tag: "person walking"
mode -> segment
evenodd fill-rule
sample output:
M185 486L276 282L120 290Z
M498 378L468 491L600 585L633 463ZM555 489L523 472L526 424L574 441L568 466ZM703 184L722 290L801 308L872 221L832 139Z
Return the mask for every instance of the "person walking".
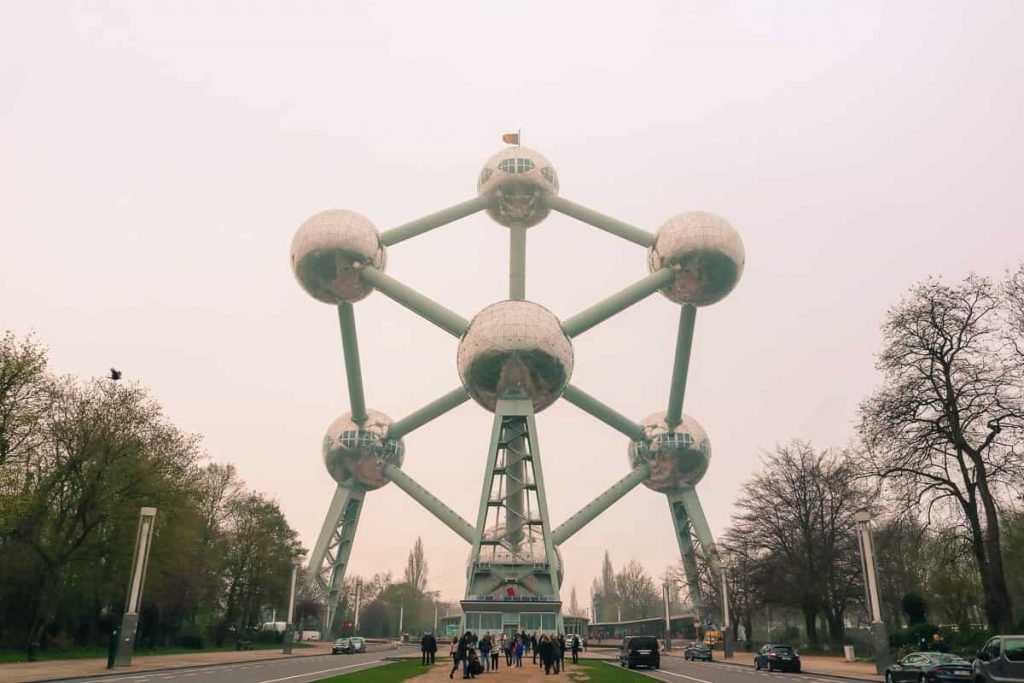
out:
M458 652L459 644L459 640L455 637L453 637L450 646L450 655L453 662L453 666L449 675L450 680L452 678L459 665L459 656Z
M490 671L490 653L492 645L492 639L489 631L479 640L479 654L485 671Z
M558 670L564 670L565 666L565 654L567 645L565 637L563 634L559 634L557 638L557 649L556 653L558 657Z
M540 664L544 671L545 675L550 675L552 669L553 661L550 637L546 634L542 634L538 643L538 653L540 660Z
M532 655L533 664L538 664L538 653L537 649L539 643L536 632L535 630L530 636L530 640Z
M510 636L509 638L504 638L502 648L505 654L507 667L511 667L513 662L514 638Z
M464 679L469 678L470 667L469 652L472 646L472 632L467 630L459 641L459 646L458 651L459 659L462 664L463 674Z
M438 649L438 645L436 637L433 633L429 633L428 636L427 652L428 658L428 664L432 666L435 664L436 653Z
M571 649L572 663L577 664L579 660L580 643L580 639L579 635L573 635L571 642Z
M429 658L428 654L429 636L427 633L424 633L421 638L421 665L427 665Z
M516 667L518 668L522 668L522 661L525 650L525 637L518 637L516 643L515 653Z

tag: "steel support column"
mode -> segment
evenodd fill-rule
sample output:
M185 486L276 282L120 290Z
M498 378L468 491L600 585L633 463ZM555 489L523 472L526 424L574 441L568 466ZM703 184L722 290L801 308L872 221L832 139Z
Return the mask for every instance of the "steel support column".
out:
M527 229L522 223L514 223L509 227L510 239L509 298L515 300L525 300L525 289L526 233Z
M649 247L653 245L655 240L655 235L636 227L578 204L559 196L547 196L546 201L549 208L577 219L600 229L644 247Z
M361 425L366 421L367 417L361 370L360 358L354 316L353 306L349 303L340 303L338 307L339 324L341 333L351 413L354 422Z
M338 486L335 492L323 525L306 568L307 574L324 596L326 609L324 632L322 636L329 640L332 632L336 609L340 600L344 577L355 536L365 494L361 490Z
M487 195L475 197L460 203L388 230L380 234L380 240L383 245L390 246L473 214L487 207L491 199Z
M454 336L459 337L463 334L468 326L468 321L464 318L381 271L371 266L362 266L361 271L361 277L368 283L396 302L445 330Z
M676 274L672 268L666 267L644 278L564 321L563 328L568 337L575 337L597 325L672 283L675 278Z

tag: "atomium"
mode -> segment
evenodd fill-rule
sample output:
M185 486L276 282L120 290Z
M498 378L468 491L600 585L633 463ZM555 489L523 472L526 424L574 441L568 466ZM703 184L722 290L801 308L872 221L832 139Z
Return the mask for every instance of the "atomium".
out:
M462 383L472 398L487 410L494 412L499 397L520 397L532 399L534 412L539 412L558 399L571 377L574 358L572 344L564 332L558 318L544 307L529 301L505 300L488 306L474 317L459 343L457 354L457 366Z
M323 440L322 453L326 469L339 484L357 487L366 491L377 489L391 482L382 470L387 463L400 468L404 458L404 445L402 440L390 439L387 435L392 423L389 417L377 411L367 410L367 419L360 425L353 420L351 413L346 413L338 418L329 426Z
M355 212L334 209L318 213L302 224L295 235L291 247L291 262L294 274L305 291L319 301L330 304L353 303L366 297L373 289L361 279L357 265L371 265L383 271L386 263L386 254L377 230L369 220Z
M728 222L714 214L701 211L690 211L675 216L661 226L657 233L655 242L649 251L648 266L651 273L668 266L677 270L675 281L662 292L673 302L704 306L718 302L731 292L741 277L744 265L744 248L740 236Z
M635 468L644 463L649 464L650 474L643 484L655 491L665 493L696 485L708 470L711 454L710 442L704 429L694 418L683 413L680 425L672 429L667 425L665 410L651 414L641 421L645 439L631 442L628 450L630 465Z
M479 176L477 186L479 195L493 195L494 201L488 208L488 212L495 221L507 227L515 224L530 227L542 221L549 213L543 198L547 195L557 195L559 190L558 177L551 163L541 154L531 149L516 146L503 149L487 161Z

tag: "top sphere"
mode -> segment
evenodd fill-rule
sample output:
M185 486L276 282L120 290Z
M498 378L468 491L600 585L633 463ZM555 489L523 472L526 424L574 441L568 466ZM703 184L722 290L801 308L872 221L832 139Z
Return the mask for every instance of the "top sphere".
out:
M665 421L666 413L662 411L647 416L641 423L645 436L644 440L631 442L629 449L630 466L634 468L646 461L650 467L650 475L644 482L647 487L658 492L671 492L686 486L692 486L699 482L708 469L711 453L710 442L704 429L693 417L683 414L680 425L671 430Z
M531 398L535 412L539 412L556 401L568 383L572 372L574 357L572 345L556 315L532 301L506 300L488 306L474 317L460 340L457 355L458 371L464 387L474 400L493 413L499 398Z
M391 481L383 472L384 464L392 464L400 468L404 458L404 442L400 439L391 439L387 435L393 421L386 415L374 410L367 410L367 420L360 425L353 420L350 412L339 417L327 428L321 449L325 465L332 477L340 484L359 488L366 491L380 488Z
M544 200L545 195L557 195L559 190L558 177L551 163L540 153L525 147L514 146L503 149L487 161L479 176L477 187L479 195L493 195L494 201L487 210L489 214L496 222L507 227L516 224L529 227L537 224L547 216L548 209Z
M701 211L693 211L678 214L660 227L648 256L648 268L653 273L665 267L674 267L677 271L674 282L661 292L673 302L704 306L718 302L731 292L741 277L745 259L743 243L737 231L725 220L714 214Z
M319 301L330 304L353 303L366 297L374 289L362 280L356 264L371 265L382 271L386 264L386 253L378 231L368 219L355 212L336 209L317 213L302 224L294 236L291 247L291 263L294 274L305 291Z

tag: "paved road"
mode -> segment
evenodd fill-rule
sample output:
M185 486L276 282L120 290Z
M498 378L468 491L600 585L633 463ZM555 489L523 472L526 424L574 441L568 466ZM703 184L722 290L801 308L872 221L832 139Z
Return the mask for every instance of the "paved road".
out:
M281 659L167 670L118 674L100 677L70 679L84 683L101 683L106 681L120 683L164 683L168 681L195 683L303 683L385 664L384 657L402 656L412 654L419 655L419 648L405 647L397 650L380 647L365 654L353 655L320 655Z
M764 671L756 671L752 666L744 667L716 662L690 662L677 657L663 656L661 660L662 669L656 671L641 669L635 670L657 680L679 683L850 683L847 679L815 674L798 674L779 672L771 673Z

